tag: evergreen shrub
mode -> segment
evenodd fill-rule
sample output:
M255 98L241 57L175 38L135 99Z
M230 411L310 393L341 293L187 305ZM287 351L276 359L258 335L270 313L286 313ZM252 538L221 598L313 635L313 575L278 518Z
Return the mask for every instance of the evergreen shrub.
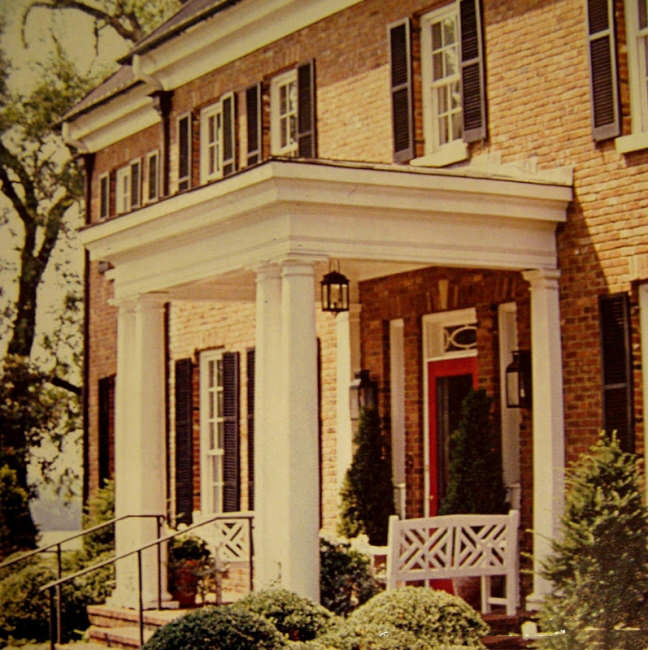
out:
M352 549L348 543L334 543L322 538L320 542L320 598L323 606L338 615L345 616L351 612L355 607L367 601L382 589L371 573L368 557L356 550Z
M145 650L277 650L285 647L284 638L269 621L248 611L230 606L206 607L190 613L158 629L142 648Z
M472 648L484 648L480 640L490 630L479 614L460 598L443 591L420 587L408 586L380 593L358 608L346 619L350 626L363 626L369 625L382 626L389 625L412 634L419 639L425 639L429 644L448 645L462 645Z
M285 589L274 588L251 593L235 603L233 607L251 612L268 620L283 634L290 640L299 640L304 641L312 639L321 634L331 626L335 619L334 615L324 607L310 600Z
M568 472L566 501L558 538L552 542L552 553L544 564L542 575L553 583L553 594L545 599L540 614L541 631L552 632L564 630L566 634L542 640L542 647L564 650L610 650L643 649L648 647L648 513L642 498L638 456L622 451L616 436L601 435L599 440Z
M367 534L370 543L374 545L385 545L387 541L388 518L394 513L393 488L391 477L390 451L381 429L380 417L377 409L362 409L354 441L356 449L350 466L346 473L341 493L340 517L338 523L338 534L348 538L353 538L363 533Z

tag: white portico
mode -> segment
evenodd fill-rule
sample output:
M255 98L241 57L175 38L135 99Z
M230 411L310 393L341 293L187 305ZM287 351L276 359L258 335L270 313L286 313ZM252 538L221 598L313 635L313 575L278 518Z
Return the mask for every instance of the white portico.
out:
M534 519L536 562L549 550L537 540L555 535L560 506L564 463L559 305L557 286L555 227L563 221L572 193L570 184L539 176L531 178L468 170L427 170L404 167L273 159L219 181L169 198L85 229L81 237L93 260L109 260L119 314L115 460L116 515L165 511L164 357L162 304L175 299L256 299L255 579L259 587L279 579L282 585L309 597L318 598L317 370L315 320L317 286L331 259L339 259L353 282L430 265L524 271L531 288L532 355L534 378ZM116 532L119 552L153 537L145 520L134 520L126 532ZM338 344L338 383L353 370L355 346ZM118 572L118 597L128 604L131 576L127 566ZM338 327L339 342L359 328L353 311ZM149 601L158 583L154 572L145 572L144 581ZM338 400L338 422L348 421L347 405ZM534 593L544 594L547 586L536 577ZM351 447L339 436L338 448L343 453Z

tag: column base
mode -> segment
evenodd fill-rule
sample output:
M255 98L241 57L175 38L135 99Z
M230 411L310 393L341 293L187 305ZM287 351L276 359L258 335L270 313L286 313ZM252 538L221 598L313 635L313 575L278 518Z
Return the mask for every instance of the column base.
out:
M546 594L533 593L528 595L525 602L525 606L527 611L538 611L542 607Z

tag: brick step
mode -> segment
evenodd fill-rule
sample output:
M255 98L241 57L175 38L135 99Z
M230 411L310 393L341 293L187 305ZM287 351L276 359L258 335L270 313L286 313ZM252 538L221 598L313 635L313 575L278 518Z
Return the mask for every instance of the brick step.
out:
M90 641L104 647L115 647L129 650L140 647L139 627L136 625L132 626L112 627L100 627L92 626L88 629L86 634ZM154 629L144 629L144 643L154 634Z
M138 624L138 612L132 609L122 608L106 605L91 605L87 607L88 617L92 625L98 627L122 627ZM146 629L155 629L185 614L191 610L184 610L171 608L162 610L144 610L143 615L144 625Z

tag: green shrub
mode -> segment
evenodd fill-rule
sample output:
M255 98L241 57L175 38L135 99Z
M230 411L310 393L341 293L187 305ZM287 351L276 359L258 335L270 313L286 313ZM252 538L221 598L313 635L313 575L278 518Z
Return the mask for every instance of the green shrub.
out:
M369 558L363 554L351 548L348 543L332 543L324 539L320 539L320 580L321 602L324 607L338 615L346 615L359 605L365 602L380 591L380 586L371 573L369 565Z
M93 527L108 521L114 518L114 481L106 480L103 487L99 489L89 498L85 507L82 524L84 529ZM114 551L114 526L106 526L99 530L84 536L83 541L82 557L85 565L87 565L97 558L104 555L108 552Z
M542 575L553 583L554 592L544 600L540 615L542 631L551 632L565 630L567 634L542 641L542 647L566 650L587 650L595 648L640 649L648 647L648 512L642 500L638 457L622 450L616 437L609 438L602 434L600 439L567 474L568 489L559 538L552 543L552 554L545 563Z
M334 616L330 611L321 606L286 589L276 588L251 593L237 602L234 607L244 609L267 619L283 634L290 639L304 641L312 639L318 636L331 626Z
M49 634L49 593L38 591L46 584L56 579L55 570L47 562L31 563L0 581L0 637L5 639L9 637L41 641L47 639ZM67 623L63 636L69 639L76 630L87 627L88 623L84 600L74 585L64 585L62 589L62 617Z
M435 646L431 645L427 640L418 637L413 633L388 623L366 622L356 620L346 619L339 627L316 640L323 648L341 650L434 650Z
M8 465L1 465L0 470L0 562L17 551L24 551L34 548L35 537L37 532L31 519L28 506L29 496L26 490L19 485L17 472Z
M347 620L353 625L390 625L413 634L417 638L421 638L432 644L449 645L463 645L473 648L483 648L480 639L488 633L489 629L479 614L460 598L445 592L426 588L410 586L380 593L354 611Z
M206 607L191 613L158 629L148 642L143 646L144 650L233 650L272 650L284 648L284 639L274 626L267 620L250 612L229 606Z
M348 538L352 538L364 533L368 535L371 545L386 545L389 515L395 513L392 488L390 452L385 436L381 430L380 416L377 409L363 409L360 414L358 429L354 438L355 450L351 464L346 473L341 493L340 517L338 523L338 533Z

